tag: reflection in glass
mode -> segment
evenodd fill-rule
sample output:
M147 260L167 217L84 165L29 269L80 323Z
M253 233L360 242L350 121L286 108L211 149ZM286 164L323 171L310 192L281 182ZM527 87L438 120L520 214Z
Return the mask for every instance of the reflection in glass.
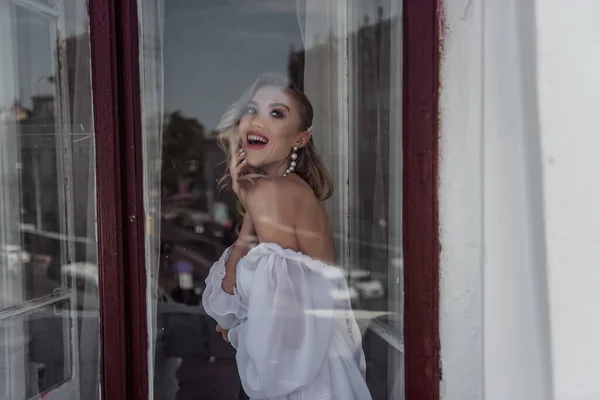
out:
M233 193L218 190L217 181L223 174L225 157L217 142L215 128L224 110L255 77L266 71L283 73L307 94L315 109L313 139L335 182L334 197L325 204L334 230L339 268L350 283L350 296L363 337L363 345L367 360L367 377L374 399L403 399L403 333L402 174L402 33L401 0L324 2L319 0L248 1L239 3L139 0L141 6L143 97L145 195L148 229L149 287L157 288L160 296L149 304L154 359L149 367L154 379L154 399L186 399L200 394L225 399L242 398L234 350L221 339L211 318L207 318L199 303L209 268L229 245L236 241L237 203Z
M91 99L89 38L87 26L87 2L79 0L26 1L2 0L0 6L0 200L0 400L18 400L42 397L46 399L93 399L99 394L99 330L95 218L95 177Z
M2 376L10 376L11 369L22 368L24 372L25 398L30 398L39 393L49 392L72 379L72 360L70 346L72 339L70 330L63 329L65 321L56 310L67 310L71 308L69 291L57 292L50 296L46 296L28 304L12 313L8 317L8 311L4 310L4 317L0 326L0 339L5 346L8 341L11 348L18 347L26 356L21 360L23 365L2 364ZM13 335L15 331L27 332L27 342L20 338ZM64 331L64 335L56 334Z

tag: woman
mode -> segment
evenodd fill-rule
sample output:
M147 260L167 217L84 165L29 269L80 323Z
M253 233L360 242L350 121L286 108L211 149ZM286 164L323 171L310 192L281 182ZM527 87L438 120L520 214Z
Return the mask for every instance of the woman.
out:
M311 136L313 109L307 97L283 78L275 75L263 75L223 116L218 128L230 161L226 175L244 210L239 238L211 268L203 298L203 304L207 313L218 322L217 328L236 350L236 359L243 388L251 399L325 399L356 400L371 399L365 380L365 360L361 344L361 335L351 309L346 280L334 265L335 253L329 220L321 203L332 194L332 181L316 152Z

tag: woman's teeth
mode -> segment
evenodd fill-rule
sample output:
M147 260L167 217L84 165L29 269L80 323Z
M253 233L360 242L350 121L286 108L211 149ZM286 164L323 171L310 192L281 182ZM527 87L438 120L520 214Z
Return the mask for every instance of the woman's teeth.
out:
M265 144L269 141L267 139L261 136L255 135L248 135L247 138L249 144Z

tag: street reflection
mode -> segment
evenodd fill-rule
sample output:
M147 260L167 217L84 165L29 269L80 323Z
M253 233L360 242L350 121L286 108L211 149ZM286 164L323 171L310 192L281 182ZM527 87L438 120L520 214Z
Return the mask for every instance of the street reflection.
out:
M224 168L225 155L212 138L196 138L202 144L198 152L184 152L179 156L189 161L180 163L179 173L171 175L174 180L163 185L163 200L161 218L161 253L158 277L160 292L157 305L158 333L155 356L155 399L195 399L199 392L220 399L243 398L235 360L235 351L216 330L216 322L204 313L201 300L210 267L237 238L236 226L237 222L236 199L232 193L218 191L215 177L220 177ZM402 341L395 339L392 331L388 332L388 341L381 339L391 325L390 318L396 318L388 312L388 299L384 274L375 272L368 266L340 266L348 281L349 291L333 296L349 296L363 337L370 381L374 394L380 386L380 395L373 398L387 399L386 388L391 365L388 361L389 352L404 352ZM168 120L177 122L178 135L185 137L187 131L198 130L202 125L197 121L186 118L177 113ZM355 242L356 247L373 247L373 251L388 250L379 243ZM165 157L177 164L175 153L172 149ZM401 259L397 259L396 268L402 268ZM164 141L168 142L169 123ZM318 315L322 310L312 310ZM399 365L396 372L402 374Z
M79 0L31 2L0 1L1 29L0 48L0 156L0 381L0 400L43 398L47 400L82 398L93 399L99 394L100 343L95 198L95 170L89 40L87 21L87 3Z
M398 1L366 2L348 7L348 20L343 33L335 21L347 18L340 10L326 10L321 2L286 0L276 2L254 1L239 3L196 2L186 1L164 3L164 34L165 112L162 134L161 175L160 264L157 276L161 293L157 306L157 338L155 355L154 394L156 399L177 400L202 398L229 399L245 398L240 386L234 350L215 329L216 323L203 312L201 299L210 267L237 238L238 211L236 197L230 190L219 191L217 181L225 171L225 154L219 147L214 129L225 108L261 73L271 71L283 73L299 88L303 88L316 110L314 140L334 179L335 197L328 205L338 256L338 266L348 281L349 291L333 296L349 296L362 334L367 366L367 382L374 399L403 399L403 273L401 223L401 167L395 159L401 157L401 86L401 54L397 54L396 43L401 43L401 21ZM339 76L352 76L341 84ZM322 310L310 310L318 315Z

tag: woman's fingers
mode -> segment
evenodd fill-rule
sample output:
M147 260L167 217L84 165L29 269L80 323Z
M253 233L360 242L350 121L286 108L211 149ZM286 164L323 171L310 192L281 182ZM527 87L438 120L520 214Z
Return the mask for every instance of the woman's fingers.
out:
M242 173L242 172L246 165L246 162L245 153L239 153L236 158L234 167L232 170L232 178L239 178L239 177Z
M230 167L231 171L235 171L245 164L246 160L246 156L245 152L241 151L243 152L235 152L232 157L230 164Z
M229 285L224 282L226 281L222 281L222 283L221 287L223 291L230 295L234 295L233 286L236 286L232 284L231 289Z
M232 180L232 188L235 193L239 196L239 188L238 181L239 177L243 174L243 170L246 166L246 156L245 152L243 148L239 148L235 150L231 157L229 168L230 173L230 177Z
M223 329L220 325L217 324L216 331L222 334L223 338L226 342L229 342L228 337L228 331Z
M242 151L237 154L237 166L239 166L245 163L246 161L246 155L242 148Z

